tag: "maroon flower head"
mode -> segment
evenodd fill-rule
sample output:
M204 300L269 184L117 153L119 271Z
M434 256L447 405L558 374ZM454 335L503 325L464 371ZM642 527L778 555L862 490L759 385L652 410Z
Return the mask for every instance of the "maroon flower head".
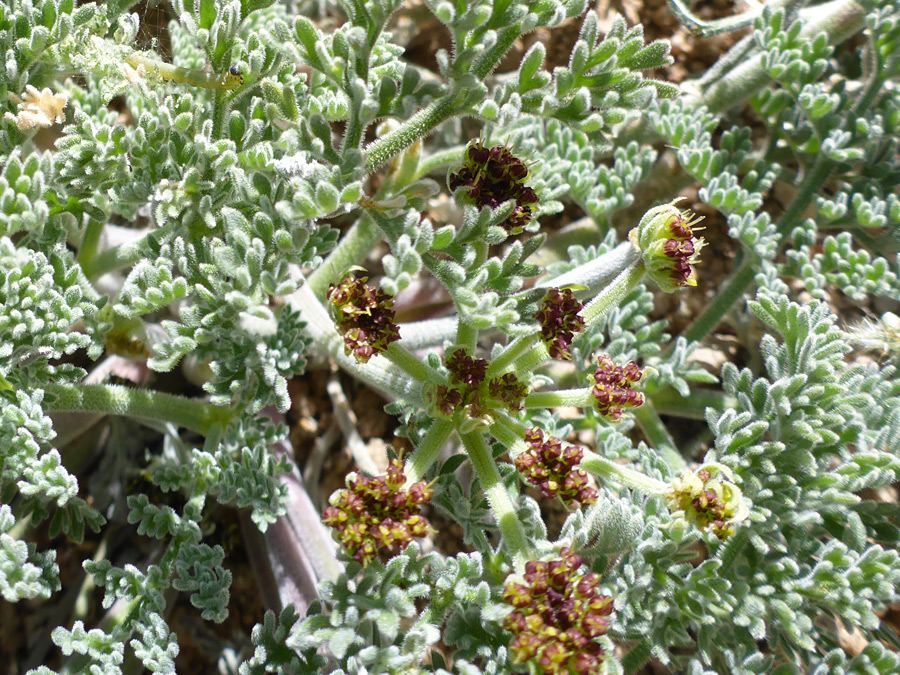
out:
M371 478L355 474L348 476L346 489L338 490L332 497L322 516L323 523L334 529L339 541L353 558L365 565L379 555L388 556L397 554L415 538L427 535L431 530L427 523L418 512L421 505L431 500L434 491L426 481L415 483L407 489L402 489L406 481L402 463L398 458L391 462L385 475Z
M617 366L609 355L601 355L598 361L598 365L591 377L593 384L592 394L595 400L595 405L598 412L609 420L616 421L620 419L625 408L634 408L643 404L643 395L632 388L642 377L643 373L637 364L632 361L624 366Z
M535 316L541 327L542 338L551 357L557 359L568 360L572 358L570 347L575 334L584 330L585 324L584 320L579 313L584 306L575 297L571 289L551 289L545 297L541 308Z
M358 278L349 274L337 285L332 284L327 291L331 312L338 332L343 335L346 354L354 356L358 362L365 363L373 356L386 350L389 344L400 339L399 328L394 321L393 298L387 294L366 284L367 277Z
M560 439L551 436L546 441L542 430L535 427L525 430L525 440L530 448L516 456L515 463L517 468L531 484L540 488L543 495L548 498L557 497L568 507L586 506L597 501L598 493L589 483L586 471L578 467L583 457L583 451L579 446L569 445L564 448Z
M452 384L466 384L473 387L478 386L484 381L488 364L486 360L482 359L475 359L469 356L463 348L459 348L445 359L445 365L450 373Z
M533 208L539 201L535 191L524 184L529 176L529 171L524 162L517 158L504 146L496 146L488 149L479 141L473 141L466 149L463 166L448 177L448 186L453 191L466 187L465 197L478 208L488 207L494 210L506 201L515 200L516 204L512 214L501 224L511 234L520 234L533 218Z
M511 411L517 411L522 409L522 402L528 392L526 385L519 381L517 377L512 373L505 373L504 375L493 378L488 382L488 389L491 397L500 401Z
M605 634L609 627L609 617L613 610L612 599L595 590L600 578L596 575L579 573L583 560L566 547L560 551L561 558L548 562L530 562L526 564L524 583L508 582L503 595L504 600L514 608L504 621L504 628L515 635L509 647L517 663L533 662L548 675L587 675L597 673L604 658L602 648L594 639Z

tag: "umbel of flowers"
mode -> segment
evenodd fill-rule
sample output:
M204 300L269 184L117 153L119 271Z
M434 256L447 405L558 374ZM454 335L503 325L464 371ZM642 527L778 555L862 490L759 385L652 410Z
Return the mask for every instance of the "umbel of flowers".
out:
M600 579L598 573L581 573L582 559L568 548L562 548L559 559L548 561L529 561L525 567L524 582L512 581L505 586L503 599L514 608L504 621L504 628L515 635L509 648L517 663L531 662L547 675L593 675L598 673L604 658L602 647L595 639L605 634L609 627L609 617L613 610L612 599L596 590Z
M593 384L592 391L596 410L603 416L613 421L619 420L625 408L633 408L641 406L644 401L643 394L634 390L634 385L642 378L643 374L639 366L633 361L623 366L617 366L609 355L603 354L598 359L598 366L590 377Z
M675 205L679 198L669 203L650 209L629 236L640 248L646 272L664 292L671 293L685 286L697 286L696 276L693 266L699 262L699 252L705 244L703 238L694 238L694 230L701 217L695 216L691 211L678 209Z
M584 456L583 449L575 445L569 445L563 448L561 440L552 436L546 439L540 428L531 428L526 430L524 438L529 448L515 457L515 465L530 483L540 488L543 495L548 498L557 497L568 507L586 506L595 502L599 496L597 490L589 485L587 471L578 467Z
M332 284L328 290L328 295L332 317L339 333L343 336L346 354L354 356L358 362L365 363L373 356L386 350L390 343L400 339L399 328L394 320L393 297L366 284L367 277L357 277L349 274L337 285Z
M346 479L347 489L338 490L332 495L329 506L323 511L322 521L334 529L337 537L349 555L364 565L368 564L378 555L390 556L398 554L415 538L424 536L432 530L419 512L421 505L431 500L434 491L426 481L420 481L403 490L406 479L401 460L395 459L390 464L385 475L371 478L352 473Z
M524 184L530 173L524 162L517 158L506 148L502 146L487 148L478 139L467 146L462 167L454 173L450 174L448 181L449 188L453 191L465 187L465 198L479 208L486 207L493 209L510 200L515 200L516 204L512 212L502 225L511 235L520 234L532 219L533 209L540 201L533 189Z
M572 359L570 347L575 334L584 330L585 326L584 319L578 314L584 306L576 299L572 289L550 289L543 301L542 306L535 317L540 325L542 338L548 350L550 357L555 359L568 360Z
M467 416L472 419L484 418L490 408L499 407L514 411L522 409L522 401L527 393L527 388L512 372L485 380L488 367L487 360L470 357L464 348L458 348L445 358L445 366L449 372L449 385L439 385L435 391L434 402L437 409L444 417L451 417L458 408L464 408Z
M746 519L749 514L749 509L739 487L735 484L733 474L729 468L719 463L706 463L695 471L688 471L672 481L670 490L666 495L666 500L676 522L682 520L692 524L701 530L712 532L721 539L725 539L734 533L736 524Z

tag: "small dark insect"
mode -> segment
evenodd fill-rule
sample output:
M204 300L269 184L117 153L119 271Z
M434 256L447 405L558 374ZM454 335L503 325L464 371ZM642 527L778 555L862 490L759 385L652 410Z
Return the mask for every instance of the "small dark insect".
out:
M225 78L226 86L225 88L231 89L243 84L244 78L239 67L236 65L231 65Z

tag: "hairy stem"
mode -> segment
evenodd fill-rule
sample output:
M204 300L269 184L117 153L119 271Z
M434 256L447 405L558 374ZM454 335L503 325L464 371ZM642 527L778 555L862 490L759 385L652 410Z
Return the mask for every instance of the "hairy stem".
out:
M839 44L864 29L867 10L863 3L856 0L833 0L826 3L803 9L798 14L802 26L800 35L810 39L823 31L826 35L829 43L833 45ZM708 107L713 112L722 112L738 105L752 96L769 83L770 79L765 69L766 55L761 52L742 62L704 91L697 102Z
M743 254L737 269L704 310L682 334L689 342L703 340L727 314L753 282L757 269L758 258L755 253L742 248ZM800 222L803 214L812 202L834 167L834 162L824 155L820 154L809 171L798 191L779 220L778 231L783 240Z
M523 566L525 561L533 557L524 527L518 517L517 509L506 487L503 483L489 446L481 432L474 432L460 435L476 474L479 478L495 519L503 536L503 540L517 567Z
M652 445L663 458L673 474L678 474L684 471L687 467L686 461L678 451L674 441L653 406L651 401L645 400L643 404L634 409L633 414L639 426Z
M567 406L578 407L591 407L593 400L590 387L575 389L534 392L529 394L524 401L524 406L529 409L536 408L567 407Z
M314 295L321 300L325 295L330 284L336 282L342 274L365 258L379 240L381 236L381 232L370 215L365 212L347 232L321 265L308 276L307 282Z
M727 409L737 408L737 401L734 397L717 390L707 389L692 389L689 396L682 396L673 389L666 387L648 396L658 413L690 419L705 420L707 408L711 408L720 413Z
M435 419L422 441L410 457L406 461L404 470L407 480L407 487L421 480L433 464L437 461L440 451L454 429L454 425L451 420Z
M617 463L602 457L588 450L584 450L584 457L580 465L583 469L600 477L612 480L626 487L648 495L664 495L669 489L668 483L647 476L625 465Z
M374 141L364 151L366 173L370 174L386 164L395 156L418 140L432 132L438 125L461 111L458 99L460 98L457 92L451 92L430 104L399 127Z
M229 409L195 399L166 393L116 385L77 385L51 384L45 387L46 397L43 408L48 412L87 412L125 416L141 419L171 422L183 428L206 434L214 424L226 424L234 413Z

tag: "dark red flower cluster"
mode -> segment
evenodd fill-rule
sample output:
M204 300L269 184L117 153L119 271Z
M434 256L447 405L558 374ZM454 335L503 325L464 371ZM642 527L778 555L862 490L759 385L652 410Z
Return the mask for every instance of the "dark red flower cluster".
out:
M374 355L385 351L390 343L400 339L399 328L394 321L393 298L387 294L366 284L367 277L358 278L349 274L337 285L331 284L327 294L331 304L331 310L337 329L343 335L346 355L353 354L358 362L365 363Z
M479 141L474 141L466 148L463 166L456 172L449 176L448 184L452 192L462 187L467 187L466 195L477 208L488 207L495 209L506 201L515 200L516 205L512 213L502 224L511 235L520 234L532 219L533 207L540 202L533 189L524 184L530 174L526 165L506 148L499 146L488 149Z
M675 205L679 200L658 206L649 210L629 236L640 247L647 272L665 292L673 292L687 285L697 286L696 274L693 266L699 262L699 252L705 244L702 238L695 238L696 225L702 218L696 216L688 210L679 210Z
M602 648L594 639L607 633L613 608L612 598L599 593L596 588L601 577L594 573L580 574L579 570L583 561L568 548L562 548L560 559L547 562L527 562L523 583L511 582L505 587L503 599L515 609L504 621L504 628L515 635L509 647L517 663L532 662L548 675L594 675L599 672L604 656Z
M644 401L643 394L633 390L632 386L641 379L643 374L639 366L633 361L623 366L617 366L609 355L601 355L598 360L598 366L590 378L593 383L592 394L594 398L597 411L605 417L613 421L620 420L624 408L633 408L641 406Z
M450 385L441 385L436 388L436 404L441 414L449 417L461 406L466 407L468 417L477 418L484 416L489 408L495 407L490 400L498 402L505 408L514 411L522 409L522 401L528 392L527 388L513 373L507 373L486 381L487 361L470 357L463 348L459 348L445 358L445 365L450 374Z
M579 314L583 306L575 297L572 289L550 289L544 299L542 307L538 312L535 317L541 327L542 338L552 359L571 360L572 356L570 348L575 333L581 332L585 326L584 320Z
M672 260L672 269L670 275L673 283L679 286L690 285L696 285L693 268L691 263L696 261L696 254L698 250L695 246L693 233L689 218L683 218L669 225L671 238L666 240L663 246L664 254Z
M434 491L426 481L420 481L403 490L406 481L402 463L398 458L391 462L385 475L371 478L352 473L346 478L347 489L338 490L332 497L322 516L323 523L334 529L340 542L351 556L365 566L379 554L387 556L399 554L414 538L425 536L431 530L424 518L418 513L421 505L431 500Z
M583 457L583 450L575 445L569 445L563 449L561 440L552 436L545 440L541 429L535 427L526 430L525 439L530 448L515 458L515 465L530 483L540 488L543 495L548 498L557 497L568 507L574 507L588 505L597 501L598 491L589 485L587 471L578 467Z
M509 410L521 410L522 406L522 401L528 393L527 387L512 373L505 373L504 375L493 378L488 381L488 387L491 397L503 403Z

